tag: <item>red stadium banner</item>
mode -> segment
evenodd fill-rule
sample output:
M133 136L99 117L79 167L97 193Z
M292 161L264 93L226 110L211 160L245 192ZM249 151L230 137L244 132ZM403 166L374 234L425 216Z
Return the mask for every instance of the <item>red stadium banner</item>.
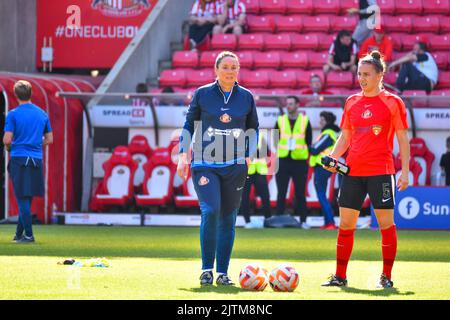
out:
M46 59L49 50L42 51L42 47L53 47L53 52L52 68L111 68L138 30L156 4L158 0L80 0L76 1L70 0L39 0L37 4L37 64L39 68L43 67L42 58Z

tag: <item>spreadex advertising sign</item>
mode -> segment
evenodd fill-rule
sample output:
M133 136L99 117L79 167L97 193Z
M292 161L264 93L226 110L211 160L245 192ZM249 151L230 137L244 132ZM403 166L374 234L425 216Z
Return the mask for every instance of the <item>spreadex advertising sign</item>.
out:
M412 229L433 229L450 230L450 187L410 187L405 190L396 193L394 214L394 218L397 228ZM372 212L372 226L377 228L376 218Z
M37 5L37 66L42 68L41 48L45 46L53 48L53 68L111 68L130 41L136 35L139 28L156 4L158 0L38 0Z
M153 127L153 117L149 106L145 105L134 106L118 105L97 105L91 110L90 114L92 123L96 127ZM181 128L184 124L188 107L178 106L159 106L155 108L158 119L159 126L162 128ZM274 128L278 117L280 114L280 109L275 107L266 107L257 109L260 127L263 128ZM321 111L328 111L334 113L337 119L335 123L339 124L342 116L342 109L338 108L302 108L301 112L307 113L313 128L318 128Z

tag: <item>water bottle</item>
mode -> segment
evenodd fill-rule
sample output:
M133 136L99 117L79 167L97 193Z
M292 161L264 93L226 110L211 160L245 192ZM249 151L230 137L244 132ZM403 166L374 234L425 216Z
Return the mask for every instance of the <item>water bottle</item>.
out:
M321 159L322 164L327 167L334 168L335 168L337 172L343 175L348 175L350 171L350 169L347 165L340 162L328 156L323 156Z

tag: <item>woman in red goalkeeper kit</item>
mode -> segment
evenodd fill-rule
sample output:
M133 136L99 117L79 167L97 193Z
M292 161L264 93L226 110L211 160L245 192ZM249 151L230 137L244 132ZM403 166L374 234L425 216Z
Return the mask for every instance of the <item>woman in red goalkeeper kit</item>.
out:
M402 166L401 174L396 184L398 191L405 190L408 186L410 150L407 131L408 127L407 121L406 108L401 98L384 90L382 83L384 73L386 69L383 59L378 51L373 51L358 62L358 78L362 91L349 97L346 101L341 122L342 132L329 156L334 159L339 159L348 149L347 164L350 169L349 174L343 177L338 199L340 215L340 223L337 240L336 271L322 286L347 286L347 267L352 251L356 226L360 210L368 192L381 231L382 241L383 270L377 287L386 288L393 288L391 273L397 250L397 237L394 219L395 191L395 172L393 158L393 141L395 135L398 141ZM323 166L334 173L334 168Z

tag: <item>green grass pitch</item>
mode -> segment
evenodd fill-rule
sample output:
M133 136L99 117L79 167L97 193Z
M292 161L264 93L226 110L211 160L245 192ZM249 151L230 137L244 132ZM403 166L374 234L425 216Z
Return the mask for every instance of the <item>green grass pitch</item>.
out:
M270 270L280 263L289 263L296 268L300 276L300 285L293 293L276 293L268 286L264 292L243 291L240 287L200 287L198 279L200 273L199 228L63 226L34 226L37 244L15 244L11 242L15 227L11 225L0 225L0 299L187 299L191 300L288 299L450 299L450 232L441 231L398 231L398 251L392 277L397 288L388 290L376 289L376 282L382 269L380 238L379 231L357 229L353 253L348 268L349 287L345 288L326 288L319 286L335 268L335 247L337 231L326 230L272 229L237 229L235 244L229 274L237 284L240 270L246 263L258 262ZM113 266L109 268L85 268L57 265L58 261L69 258L84 259L105 256Z

